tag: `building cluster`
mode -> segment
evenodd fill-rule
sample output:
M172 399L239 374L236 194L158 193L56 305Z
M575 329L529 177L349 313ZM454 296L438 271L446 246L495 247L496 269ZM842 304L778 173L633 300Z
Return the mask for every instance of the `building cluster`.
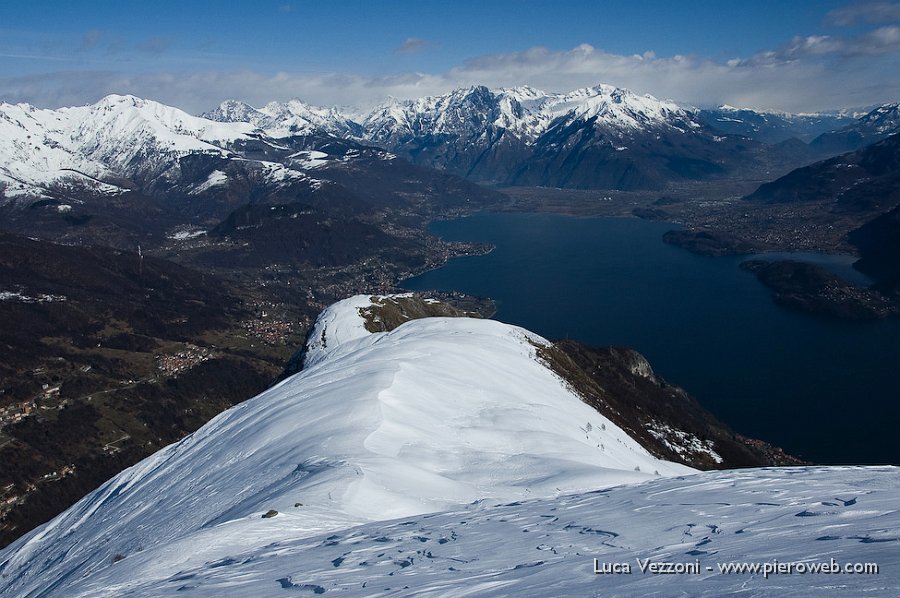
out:
M293 333L294 327L292 323L287 321L279 320L251 319L243 322L242 325L245 331L252 337L271 345L280 345L285 343L287 337Z
M0 428L16 423L28 416L35 410L37 406L34 400L29 399L14 403L10 405L0 408Z
M160 354L156 355L156 368L162 374L168 376L174 376L193 367L198 364L211 358L212 354L210 349L189 344L183 350L170 354Z
M0 510L4 507L10 506L16 503L19 497L10 493L14 490L15 484L11 483L5 486L0 492Z

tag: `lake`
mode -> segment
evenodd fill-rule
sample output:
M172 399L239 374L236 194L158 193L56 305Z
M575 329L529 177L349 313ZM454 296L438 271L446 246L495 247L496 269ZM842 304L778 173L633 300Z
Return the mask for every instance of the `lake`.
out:
M593 345L624 345L636 348L648 358L658 374L691 392L701 403L739 432L771 442L800 457L820 463L900 464L900 375L900 318L870 322L841 321L799 313L775 305L768 289L737 265L748 256L706 257L663 243L661 237L673 224L635 219L579 218L546 214L482 213L467 218L434 223L431 230L446 240L490 242L496 246L488 255L457 258L441 268L402 282L408 290L453 290L496 299L498 309L495 319L528 328L549 339L571 338ZM857 283L865 280L852 270L848 256L807 256L837 272L853 274Z

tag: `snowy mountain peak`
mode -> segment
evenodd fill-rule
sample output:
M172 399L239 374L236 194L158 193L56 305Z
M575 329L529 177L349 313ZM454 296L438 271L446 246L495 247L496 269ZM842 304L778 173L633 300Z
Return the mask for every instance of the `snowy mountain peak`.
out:
M318 133L325 133L343 137L350 137L359 133L359 126L336 108L326 108L314 106L297 99L293 99L286 102L271 102L258 109L242 102L232 100L223 103L216 109L203 115L207 119L223 122L248 123L271 138L285 138L294 135L308 135Z
M494 99L494 95L490 89L483 85L473 85L466 88L462 88L451 92L451 97L456 96L454 97L464 98L471 101L484 101L488 102Z
M323 361L327 356L335 351L342 345L368 337L370 333L365 329L365 320L361 314L361 310L371 306L373 302L372 298L364 295L358 295L336 303L326 309L319 315L313 328L309 334L305 349L304 368L309 368Z
M86 119L81 128L86 129L108 126L119 129L115 132L124 134L139 129L149 131L160 139L174 135L194 138L206 141L230 141L243 136L249 132L248 127L234 126L223 126L189 114L179 109L150 100L145 100L131 96L108 96L95 105L88 107L90 114L96 118Z
M78 120L72 118L72 113L80 109L65 109L57 111L39 109L27 104L1 104L0 109L0 187L5 196L13 198L22 195L40 195L50 186L61 180L74 178L88 180L104 176L108 169L105 165L79 152L72 138L74 124Z
M526 86L492 91L482 86L461 88L441 96L432 96L414 100L395 100L384 103L371 112L363 123L366 138L382 144L401 143L407 138L431 135L450 135L463 139L495 138L501 131L509 131L528 144L533 143L555 123L594 119L596 127L609 127L619 130L641 130L664 125L682 129L698 127L686 112L671 102L662 102L648 95L639 96L628 90L603 84L562 94L551 94Z
M142 106L150 104L156 104L156 102L145 100L129 94L119 95L121 94L109 94L94 104L98 108L112 108L122 106L142 107Z
M510 88L501 88L498 92L502 95L512 97L520 101L525 101L539 99L547 97L549 95L545 92L527 85Z
M900 103L893 103L880 106L858 120L861 125L871 129L876 134L884 135L893 133L900 129Z
M17 112L24 113L31 113L40 110L32 105L24 102L12 104L5 102L0 102L0 118L9 119L9 114Z
M875 108L856 120L839 129L826 132L815 139L811 145L822 148L832 154L854 151L894 134L900 133L900 103L889 103Z
M600 84L593 87L581 89L558 97L554 103L556 112L568 120L580 119L585 120L596 118L597 124L618 129L628 128L637 129L645 129L658 126L695 126L688 113L674 103L661 101L650 95L639 96L629 90L604 84Z
M156 102L129 96L108 96L95 105L67 110L66 115L70 121L68 144L74 152L106 165L114 171L127 176L148 173L152 176L173 176L179 169L177 158L190 154L228 155L227 146L240 139L246 139L253 130L251 126L241 123L220 123L191 115L179 109Z
M219 122L243 122L250 123L257 127L259 120L266 116L255 108L244 102L236 100L226 100L219 105L215 110L201 114L202 117Z
M61 183L66 186L73 182L103 194L123 192L121 188L105 183L103 179L130 179L150 184L154 181L177 181L180 177L180 159L189 155L202 155L225 159L232 157L231 147L237 142L254 138L255 125L245 122L231 122L225 118L215 120L191 115L177 108L129 95L110 95L91 105L51 110L38 109L25 105L0 105L0 179L3 195L14 198L20 195L28 197L45 196ZM247 111L234 101L219 107L234 114Z

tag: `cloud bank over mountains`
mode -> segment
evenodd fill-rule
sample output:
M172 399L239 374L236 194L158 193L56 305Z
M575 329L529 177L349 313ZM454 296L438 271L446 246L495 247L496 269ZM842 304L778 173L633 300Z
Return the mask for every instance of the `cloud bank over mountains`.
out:
M477 55L445 68L409 71L403 61L439 50L441 44L413 35L397 39L381 73L356 72L352 69L271 70L260 64L235 67L223 56L194 54L178 68L178 42L163 35L127 46L121 39L92 29L79 40L76 52L126 56L118 60L67 63L79 67L0 77L0 101L27 102L44 108L91 103L110 93L128 93L157 100L196 113L212 108L224 99L237 98L255 105L297 97L318 105L357 106L364 111L388 97L408 98L445 93L460 86L483 85L494 88L526 84L549 91L563 91L604 82L666 99L700 105L725 103L741 107L799 112L866 107L900 98L900 79L892 75L900 71L900 3L874 2L849 5L824 15L829 34L798 35L780 45L745 56L658 55L651 49L639 54L614 53L584 42L562 50L537 45L518 51ZM64 57L58 57L58 67L67 67Z

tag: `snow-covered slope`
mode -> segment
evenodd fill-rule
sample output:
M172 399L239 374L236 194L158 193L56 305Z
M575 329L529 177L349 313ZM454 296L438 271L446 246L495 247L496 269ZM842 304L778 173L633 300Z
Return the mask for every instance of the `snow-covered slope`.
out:
M334 306L325 313L312 337L320 342L308 354L309 367L278 386L220 415L194 434L120 474L52 522L16 542L0 555L1 588L10 593L35 591L61 579L60 592L73 597L90 576L110 567L117 556L154 555L155 574L168 578L189 563L197 566L226 557L239 546L263 545L373 521L439 511L481 499L508 501L548 496L691 472L689 468L655 459L617 427L579 400L554 373L536 361L534 343L546 342L524 330L492 321L438 318L412 321L389 333L365 334L356 309L367 302L359 297ZM260 517L272 508L280 513L271 521ZM94 588L83 595L98 595Z
M900 554L898 547L900 474L896 468L812 467L706 473L559 497L510 502L480 501L441 513L408 517L309 536L283 534L282 515L256 522L272 535L265 539L218 534L219 559L185 559L179 567L160 566L161 547L136 553L81 580L72 575L48 595L108 597L189 595L198 597L303 595L456 597L463 596L704 596L716 598L729 595L781 598L787 596L896 596L900 590ZM868 565L877 565L877 573L843 572ZM723 569L734 566L758 567L757 571Z
M869 129L875 134L885 136L897 133L900 129L900 103L883 104L858 120L860 125Z
M897 501L900 491L896 469L795 469L695 475L689 468L655 459L611 422L586 405L536 357L535 346L547 342L523 329L492 321L437 318L410 321L387 333L367 333L359 311L370 299L357 296L326 309L311 333L303 372L220 415L198 431L116 476L63 514L0 552L0 592L5 596L150 596L191 589L194 595L270 596L283 589L318 593L349 589L352 596L384 593L459 596L467 593L506 595L589 594L599 587L638 585L625 591L671 593L666 581L713 593L744 586L802 588L870 581L866 579L779 577L778 585L764 586L755 576L706 573L684 578L627 575L594 578L592 557L615 563L644 558L673 561L800 560L842 559L878 562L885 570L877 587L896 588Z
M71 141L72 121L67 110L54 111L38 109L26 104L13 105L0 103L0 182L5 184L5 194L12 197L42 189L60 179L69 178L96 178L105 176L109 173L105 165L79 153Z
M688 113L672 103L658 100L648 95L640 96L628 90L601 84L567 93L548 93L526 86L493 91L481 86L459 89L445 95L409 100L391 100L374 109L363 122L365 140L388 144L414 136L438 135L459 135L475 139L492 129L509 131L528 143L534 143L557 119L576 120L596 119L595 126L624 130L646 130L653 127L677 126L684 122L692 122Z
M207 119L219 122L249 123L269 137L276 139L286 138L291 136L327 133L340 137L357 136L360 131L360 126L334 107L326 108L309 105L296 98L284 103L271 102L258 109L240 101L232 100L224 102L216 109L203 115Z
M177 182L181 177L181 158L190 155L224 159L239 158L232 151L236 143L256 141L259 137L253 124L242 122L219 122L190 115L176 108L130 96L111 95L92 105L54 110L41 110L25 104L0 104L0 181L6 183L5 194L9 197L20 195L42 196L51 184L72 180L93 181L94 190L107 193L122 192L120 188L109 183L125 178L147 185L157 181Z
M756 165L751 152L760 151L753 142L741 145L704 125L693 115L676 104L602 84L566 93L547 93L528 87L494 90L478 87L456 90L449 94L415 100L392 100L375 109L363 122L364 139L421 165L445 170L480 181L509 185L587 188L650 189L661 188L672 181L715 176L738 166L750 168Z
M252 130L246 123L218 123L190 115L176 108L130 96L113 96L105 98L96 104L66 111L71 120L71 141L78 152L103 163L126 175L132 175L140 171L153 171L166 168L181 156L193 153L201 153L228 157L227 146L239 139L247 139Z
M837 154L856 150L879 141L900 132L900 103L893 103L879 106L852 123L835 131L824 133L811 142L811 146L827 153Z

